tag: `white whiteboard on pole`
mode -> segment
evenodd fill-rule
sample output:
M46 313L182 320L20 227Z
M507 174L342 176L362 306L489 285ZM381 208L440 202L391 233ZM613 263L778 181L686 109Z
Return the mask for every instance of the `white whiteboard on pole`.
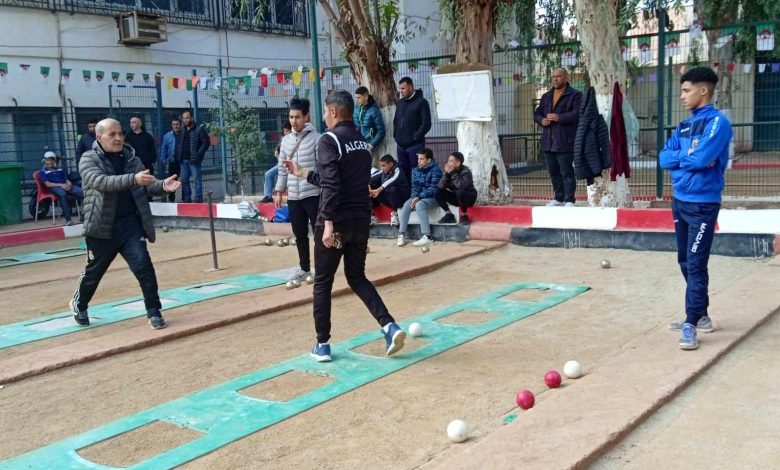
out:
M494 108L492 88L492 76L490 70L431 75L434 92L434 98L438 120L449 121L491 121L494 116Z

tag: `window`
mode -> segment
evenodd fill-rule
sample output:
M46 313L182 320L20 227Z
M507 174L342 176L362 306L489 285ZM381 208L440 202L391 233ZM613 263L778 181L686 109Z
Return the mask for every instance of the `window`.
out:
M197 14L204 14L205 12L204 0L178 0L177 4L178 6L177 10L180 12L190 13Z

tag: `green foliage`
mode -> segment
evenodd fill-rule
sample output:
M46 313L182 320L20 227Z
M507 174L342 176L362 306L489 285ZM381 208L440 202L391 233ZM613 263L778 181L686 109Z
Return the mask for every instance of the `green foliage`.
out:
M262 142L259 127L257 110L241 104L236 99L237 90L231 88L224 82L220 88L208 92L210 96L216 100L222 100L224 113L224 127L218 121L206 123L210 132L224 139L232 148L242 168L248 165L257 164L267 159L270 154L269 150Z

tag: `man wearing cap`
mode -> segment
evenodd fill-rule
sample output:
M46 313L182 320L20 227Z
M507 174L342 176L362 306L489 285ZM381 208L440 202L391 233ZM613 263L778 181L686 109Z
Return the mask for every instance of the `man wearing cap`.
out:
M65 225L73 225L72 218L72 214L68 198L73 197L80 203L84 199L82 188L73 184L67 177L63 169L57 166L58 159L55 153L51 151L46 151L43 160L44 165L39 173L41 182L58 198L62 209L63 215L66 221Z

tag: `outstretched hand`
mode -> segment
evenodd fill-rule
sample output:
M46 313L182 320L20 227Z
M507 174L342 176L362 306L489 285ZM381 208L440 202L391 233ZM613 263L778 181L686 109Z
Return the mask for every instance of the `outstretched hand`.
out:
M142 186L147 186L153 184L158 180L154 176L150 174L149 170L144 170L135 174L135 184Z
M174 174L170 176L163 181L163 188L166 192L173 193L181 186L181 182L177 181L177 175Z

